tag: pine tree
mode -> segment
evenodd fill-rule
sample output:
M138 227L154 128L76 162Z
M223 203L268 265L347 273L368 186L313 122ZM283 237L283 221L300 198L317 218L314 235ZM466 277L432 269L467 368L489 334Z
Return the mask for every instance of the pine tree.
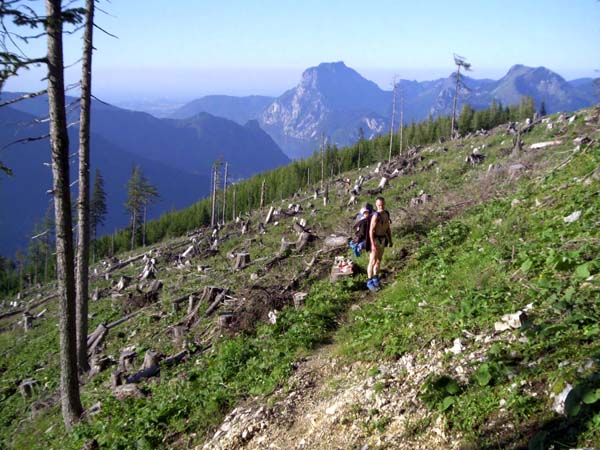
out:
M125 206L130 215L131 237L131 250L135 245L138 228L145 225L146 214L148 205L155 202L159 196L157 189L149 181L143 173L140 165L134 165L131 177L127 185L128 191L128 199Z
M92 235L92 240L95 241L97 237L97 233L98 227L104 224L107 212L106 195L104 188L104 181L99 169L96 169L90 209L90 224Z
M543 99L541 102L540 109L539 113L542 117L547 115L547 112L545 102Z

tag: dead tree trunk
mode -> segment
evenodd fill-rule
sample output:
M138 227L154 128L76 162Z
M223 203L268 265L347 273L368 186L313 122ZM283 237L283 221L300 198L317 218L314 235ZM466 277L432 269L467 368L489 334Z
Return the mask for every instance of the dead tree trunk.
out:
M222 215L223 219L223 225L226 221L226 215L227 195L227 188L228 168L228 162L225 162L224 182L223 183L223 211Z
M267 180L263 179L261 186L260 205L261 210L265 205L266 189L266 181Z
M88 330L88 297L90 230L90 197L89 193L90 135L91 94L92 72L92 50L94 10L95 6L94 0L86 0L86 9L82 70L80 111L79 150L79 170L78 225L77 267L76 278L76 302L77 354L79 373L89 372L86 341Z
M58 276L59 308L59 334L61 378L61 400L63 420L68 431L78 421L83 411L80 399L77 362L77 349L75 297L74 262L69 169L69 145L66 120L62 34L61 0L46 0L46 27L48 50L48 95L50 126L50 139L52 158L53 188L56 230L56 260Z

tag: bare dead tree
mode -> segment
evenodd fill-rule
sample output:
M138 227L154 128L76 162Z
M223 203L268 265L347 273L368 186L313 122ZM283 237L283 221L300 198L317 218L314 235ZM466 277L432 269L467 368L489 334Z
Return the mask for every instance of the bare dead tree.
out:
M320 150L321 156L321 190L323 190L324 186L324 181L325 161L324 155L325 153L325 136L323 132L322 137Z
M226 160L225 165L224 173L223 188L223 206L222 217L223 225L226 221L226 215L227 193L228 171L228 163Z
M457 67L457 71L453 75L455 79L455 91L453 101L453 105L451 127L451 138L455 137L456 114L458 97L459 93L459 89L462 83L462 79L460 71L462 67L466 71L471 71L471 64L466 62L465 58L454 53L454 62Z
M261 185L260 204L260 209L264 208L265 204L266 196L266 181L264 178Z
M402 155L403 149L403 141L404 119L404 96L400 85L399 83L400 101L400 117L399 130L400 136L399 134L400 144L400 155Z
M217 202L217 192L219 180L219 168L221 164L220 159L214 162L212 169L212 182L211 197L212 195L211 204L211 228L217 225L218 221L218 217L217 210L218 207Z
M396 79L396 75L393 80L393 97L391 117L390 136L390 140L389 153L388 162L391 162L392 156L393 141L394 125L396 105L396 90L397 86Z
M91 107L92 66L94 14L95 0L86 0L86 9L83 42L82 72L81 85L80 112L79 145L79 186L78 207L76 273L76 305L77 355L79 372L84 373L90 370L87 354L88 313L88 296L90 237L90 131Z
M359 127L358 134L358 141L357 145L358 149L358 154L357 167L360 171L361 165L361 146L363 142L364 138L364 132L362 127Z

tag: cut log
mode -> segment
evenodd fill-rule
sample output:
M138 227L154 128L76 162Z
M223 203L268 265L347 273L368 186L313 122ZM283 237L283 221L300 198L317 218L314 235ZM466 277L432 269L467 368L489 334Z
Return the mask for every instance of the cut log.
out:
M238 253L236 256L236 262L235 260L234 270L240 270L246 267L250 264L250 257L249 253Z
M94 355L99 347L102 343L108 333L108 328L104 324L100 324L96 329L92 335L88 336L87 344L88 350L88 355Z
M193 256L194 252L194 245L190 245L181 255L182 258L186 259L189 257Z
M127 260L122 262L118 262L110 267L105 273L105 275L125 267L130 264L139 260L143 258L146 254L145 253L130 258Z
M335 248L345 246L349 245L348 244L349 238L346 236L338 236L332 235L334 236L329 236L325 238L324 243L326 247Z
M382 190L386 187L388 182L388 178L386 177L382 177L378 185L378 188Z
M218 308L225 297L225 290L217 295L215 299L210 305L207 309L205 315L207 317L209 316Z
M264 222L264 224L266 224L270 223L271 220L274 212L274 207L270 207L270 208Z
M161 364L156 364L152 366L139 371L135 373L130 376L126 377L125 382L129 384L132 383L137 383L145 379L158 375L160 372L160 366L170 367L180 363L185 359L188 354L187 350L184 350L179 353L163 360Z
M541 149L554 146L560 145L564 142L561 140L555 140L551 141L541 142L531 144L529 148L533 150L537 149Z

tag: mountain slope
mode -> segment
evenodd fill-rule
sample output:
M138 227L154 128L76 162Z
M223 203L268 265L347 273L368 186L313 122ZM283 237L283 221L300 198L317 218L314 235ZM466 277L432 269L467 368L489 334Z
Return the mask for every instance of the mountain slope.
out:
M255 95L243 97L238 97L223 95L210 95L192 101L186 104L173 113L170 117L174 119L186 119L203 112L234 121L241 125L245 124L250 120L257 120L267 106L272 103L275 98L266 96Z
M320 146L321 133L338 146L350 144L357 140L359 128L363 128L366 137L370 138L389 130L392 104L392 93L381 89L374 83L366 79L342 62L320 64L306 70L297 86L287 91L268 105L259 117L260 124L273 138L289 157L295 158L308 156ZM557 74L543 67L532 68L516 64L499 80L470 78L466 73L458 101L458 112L466 102L475 109L486 109L494 98L506 106L520 103L522 96L532 96L538 109L544 100L548 114L559 111L568 112L594 103L595 99L590 78L567 82ZM395 128L399 126L400 96L403 102L405 123L423 120L429 115L435 116L451 114L455 87L454 78L450 77L420 82L402 79L398 81L399 90ZM182 116L203 110L240 121L252 116L247 112L251 97L210 96L190 103L189 108ZM254 115L259 108L251 110Z
M128 224L128 218L123 206L127 197L126 185L134 164L139 164L151 183L156 186L160 196L159 202L149 208L148 217L155 218L165 211L186 207L210 192L210 178L205 174L195 175L126 151L111 143L96 133L91 134L91 175L99 168L104 179L108 210L105 225L98 232L111 232ZM24 250L33 229L34 222L40 222L50 204L50 198L46 191L52 187L51 169L43 164L51 160L48 140L42 140L10 147L2 152L2 162L13 170L13 177L0 176L0 254L10 257L18 247ZM34 116L5 107L0 109L0 146L25 137L44 135L47 131L47 125L31 125ZM77 130L71 129L69 133L71 153L77 150ZM73 158L71 169L71 179L75 181L77 166Z
M573 121L554 115L522 135L523 150L512 152L512 134L504 125L471 138L409 149L403 157L344 173L330 183L329 202L313 201L311 185L298 197L272 201L275 220L264 224L264 209L250 212L243 226L252 225L242 236L240 223L228 222L220 232L218 253L210 250L212 232L206 228L120 257L123 262L133 256L155 256L162 290L148 300L143 293L150 284L137 282L122 290L115 285L120 276L138 276L145 264L141 258L92 282L100 297L90 305L91 328L126 316L130 319L113 326L100 347L98 358L109 364L82 386L88 415L72 434L63 431L57 406L56 301L30 308L32 315L46 307L45 315L26 333L17 324L20 314L0 317L2 360L1 446L19 448L128 447L225 450L276 448L328 450L332 448L454 449L595 448L600 440L599 415L600 257L597 234L600 175L600 108L577 112ZM359 203L373 199L371 191L390 173L384 192L393 221L394 246L385 250L380 293L367 292L362 271L332 283L330 276L335 257L351 256L342 236L339 248L321 239L281 252L281 243L296 240L299 219L319 238L350 232L358 205L348 205L348 179L364 178ZM145 354L180 355L176 368L164 361L146 382L111 386L123 373L110 364L126 352L131 364L124 364L125 376L137 373ZM35 396L23 399L14 383L32 374L37 382ZM23 308L52 292L52 287L23 293ZM464 159L476 148L485 155L485 164L469 165ZM229 254L249 256L249 266L233 270ZM385 138L374 140L372 154L385 154ZM364 253L353 261L363 270L369 258ZM103 274L108 261L95 266ZM190 309L175 307L189 300Z

